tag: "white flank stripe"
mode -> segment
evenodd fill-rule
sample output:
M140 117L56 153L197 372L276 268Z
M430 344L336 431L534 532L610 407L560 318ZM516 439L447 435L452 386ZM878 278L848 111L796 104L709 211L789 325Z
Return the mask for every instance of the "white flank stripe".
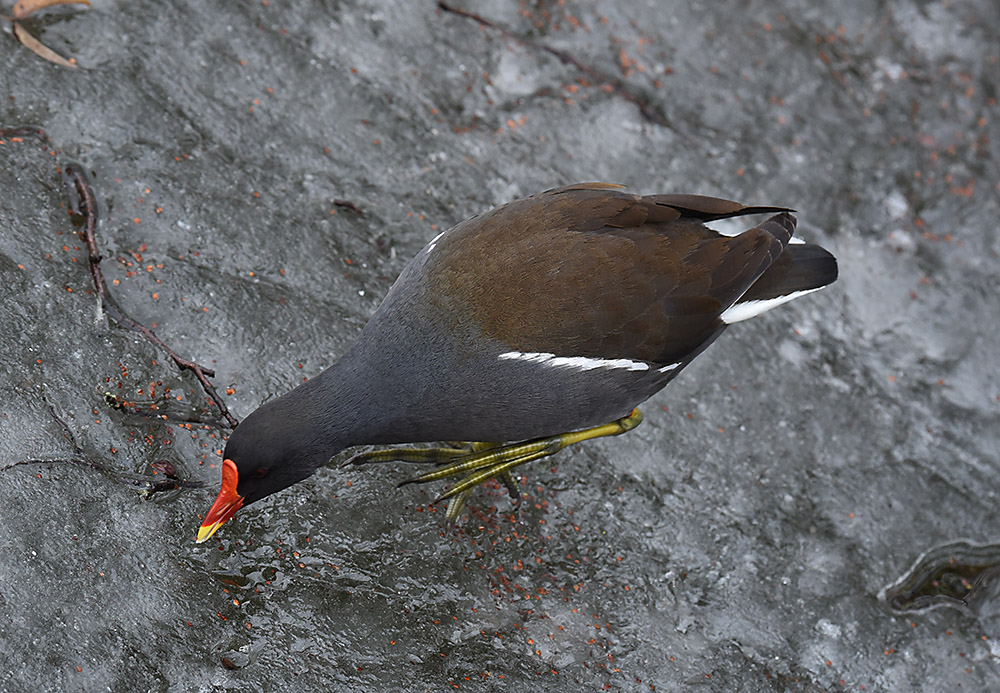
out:
M736 303L721 314L720 319L727 324L731 324L753 318L777 306L799 297L816 291L824 287L818 287L813 289L798 291L771 299L742 301Z
M802 239L794 236L789 239L789 244L804 244L807 242Z
M443 236L445 232L443 231L436 235L430 242L427 247L428 255L435 248L438 240Z
M622 369L632 371L648 371L650 367L648 363L625 359L607 359L584 357L558 357L551 353L541 352L524 352L512 351L500 354L498 358L504 360L518 360L539 363L549 367L560 368L568 368L583 371L587 371L601 368L616 369Z
M661 373L671 371L678 367L680 364L680 362L675 362L677 363L670 364L662 367L657 370Z

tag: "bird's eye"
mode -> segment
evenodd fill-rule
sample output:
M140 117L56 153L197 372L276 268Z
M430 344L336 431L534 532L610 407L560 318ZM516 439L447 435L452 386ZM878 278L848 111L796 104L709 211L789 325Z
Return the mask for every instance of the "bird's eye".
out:
M264 468L259 468L251 474L251 479L258 479L262 478L266 476L268 472L268 470Z

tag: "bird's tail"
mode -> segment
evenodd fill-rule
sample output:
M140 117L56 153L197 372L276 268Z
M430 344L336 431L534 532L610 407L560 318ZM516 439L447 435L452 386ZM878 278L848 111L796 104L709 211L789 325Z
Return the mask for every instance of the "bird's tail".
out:
M838 265L833 255L818 245L791 241L781 254L736 302L720 316L725 323L730 324L754 317L785 302L827 286L838 278Z

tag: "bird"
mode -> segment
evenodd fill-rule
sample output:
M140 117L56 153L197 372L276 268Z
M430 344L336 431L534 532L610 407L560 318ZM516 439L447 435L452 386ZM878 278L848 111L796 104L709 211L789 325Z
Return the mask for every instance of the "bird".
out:
M437 500L448 500L448 521L458 518L469 492L489 478L499 478L518 500L512 469L584 440L626 433L643 420L637 406L667 385L730 326L833 283L838 275L837 261L828 250L793 237L797 221L790 208L746 205L721 198L684 194L637 195L611 183L581 183L547 191L498 206L435 236L406 266L358 337L334 365L287 393L263 404L234 428L224 449L220 492L198 530L196 542L204 542L241 508L304 480L348 448L469 441L465 444L366 450L346 460L347 467L391 460L434 463L430 470L402 483L455 480ZM760 224L731 237L706 225L721 219L769 214Z

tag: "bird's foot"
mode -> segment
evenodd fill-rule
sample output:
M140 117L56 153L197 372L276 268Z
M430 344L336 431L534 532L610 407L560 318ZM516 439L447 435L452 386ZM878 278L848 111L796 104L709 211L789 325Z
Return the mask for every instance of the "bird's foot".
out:
M471 443L471 450L456 447L440 448L395 448L365 452L351 457L342 466L350 466L376 462L397 461L439 464L437 468L401 482L398 486L461 477L456 484L435 498L434 503L449 499L446 519L452 523L461 513L468 495L475 487L493 477L499 477L517 505L520 501L520 493L511 472L517 466L555 454L571 444L594 438L617 435L630 431L642 422L642 414L635 408L630 415L609 423L587 429L521 442L502 445L487 443Z

